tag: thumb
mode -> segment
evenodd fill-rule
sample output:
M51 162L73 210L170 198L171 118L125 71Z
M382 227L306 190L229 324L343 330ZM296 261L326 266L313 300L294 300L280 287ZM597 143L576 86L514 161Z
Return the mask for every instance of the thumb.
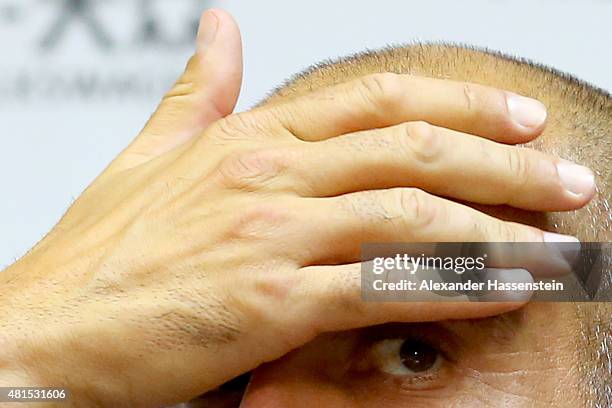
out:
M243 67L241 35L235 20L224 10L212 9L203 13L198 32L196 54L190 59L185 71L170 91L166 94L158 108L137 138L124 151L111 166L114 172L140 165L184 143L197 135L213 122L233 113L241 88Z

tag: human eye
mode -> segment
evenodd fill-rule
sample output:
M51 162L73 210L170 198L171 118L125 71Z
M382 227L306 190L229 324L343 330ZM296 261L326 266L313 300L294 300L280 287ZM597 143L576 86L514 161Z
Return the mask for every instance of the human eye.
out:
M400 325L380 327L375 331L365 335L361 347L361 356L354 366L364 375L367 371L368 378L372 379L378 377L381 382L404 391L434 389L446 386L454 375L456 359L452 357L457 347L450 334L435 325Z
M379 370L387 374L398 376L409 376L414 377L431 375L438 371L443 363L444 358L441 352L433 346L421 340L409 338L394 338L379 340L371 346L371 358Z

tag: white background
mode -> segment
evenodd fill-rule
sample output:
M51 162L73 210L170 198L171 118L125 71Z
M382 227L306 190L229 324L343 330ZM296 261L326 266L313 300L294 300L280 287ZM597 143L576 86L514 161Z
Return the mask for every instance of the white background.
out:
M85 187L136 134L149 116L163 92L180 72L191 51L190 42L183 40L180 44L144 46L138 42L139 9L137 0L93 0L95 16L113 39L115 46L104 52L91 36L87 26L79 21L72 22L56 47L42 51L40 44L54 20L59 17L62 0L0 0L0 192L0 268L12 263L47 232ZM574 74L602 88L612 91L612 0L498 0L344 1L322 0L298 1L259 1L151 0L164 31L173 38L182 39L197 15L196 10L212 5L228 9L235 15L243 31L246 66L245 82L239 108L246 109L287 77L317 61L369 48L418 40L446 40L484 46L536 60ZM93 78L98 82L93 85L88 81L75 91L74 78Z

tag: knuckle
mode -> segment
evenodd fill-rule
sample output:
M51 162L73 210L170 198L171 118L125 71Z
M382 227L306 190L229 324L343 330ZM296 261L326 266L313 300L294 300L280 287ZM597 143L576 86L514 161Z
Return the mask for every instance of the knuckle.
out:
M261 311L260 315L267 315L266 311L277 311L280 304L286 303L299 293L299 289L303 287L305 279L303 275L296 273L292 273L295 267L291 264L277 259L246 265L242 271L248 275L250 279L246 282L250 295L246 299L253 300L259 306L264 306L255 308Z
M163 113L163 116L174 118L179 117L191 108L196 98L195 87L192 83L179 81L173 85L173 87L164 95L160 104L154 116L155 117L159 114Z
M478 89L474 85L469 83L465 83L463 87L464 103L464 107L465 111L477 114L479 110L479 107L483 105L479 103L480 97L480 93Z
M269 121L281 125L278 129L280 131L284 130L284 132L276 132L283 136L288 136L291 138L300 137L300 133L298 124L303 123L307 121L308 113L311 107L305 99L306 98L297 98L290 101L272 107L269 112L265 112L267 116L269 113Z
M517 230L515 229L511 223L503 221L497 221L493 223L494 229L492 238L495 240L491 242L519 242Z
M196 93L197 87L196 85L188 75L183 74L167 93L164 97L164 99L171 99L183 97L192 96Z
M463 88L464 102L464 109L472 120L490 120L493 115L496 119L497 125L502 127L511 126L511 122L508 116L502 113L506 110L506 99L505 92L501 90L468 83L466 83Z
M523 150L519 148L509 148L507 151L506 160L509 171L516 187L516 191L522 190L528 181L531 168L529 161L525 156Z
M240 140L251 139L256 130L255 121L251 114L248 112L235 113L215 122L211 127L210 132L215 138L223 140Z
M164 100L180 99L184 97L193 97L197 94L199 82L197 81L198 77L193 73L198 72L199 64L199 59L193 56L188 62L184 72L174 84L164 97Z
M191 84L177 82L168 93L165 94L163 98L160 107L161 105L165 111L170 110L170 113L177 114L181 112L188 104L193 102L193 96L194 92Z
M399 100L401 92L401 87L398 74L386 72L387 73L378 73L365 76L360 79L358 83L358 88L361 95L369 107L376 113L383 114L395 104Z
M398 137L398 147L401 153L421 163L431 163L440 157L442 148L441 143L441 138L439 134L433 126L426 122L412 122L400 126L401 131Z
M242 208L240 214L233 223L231 223L226 238L239 241L246 240L265 240L280 235L284 227L292 218L292 216L288 208L268 201L249 203Z
M470 214L468 218L466 230L470 231L468 235L472 241L477 242L485 242L490 239L491 235L488 227L486 223L483 223L483 220L479 217L475 216L474 214Z
M229 188L250 191L256 191L270 184L288 165L289 158L282 151L274 149L261 150L241 151L232 153L222 160L217 171L222 183Z
M407 189L398 189L395 193L396 197L395 200L400 211L407 228L412 229L426 229L432 226L439 215L439 205L426 193L421 190L413 188Z

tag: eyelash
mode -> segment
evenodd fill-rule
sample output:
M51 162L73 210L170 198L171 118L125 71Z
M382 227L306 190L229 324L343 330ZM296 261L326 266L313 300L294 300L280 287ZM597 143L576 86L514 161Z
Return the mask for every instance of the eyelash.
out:
M352 369L357 379L360 375L369 376L378 376L380 383L392 388L399 392L411 393L415 391L439 389L444 388L453 376L454 368L458 362L458 355L460 348L452 334L441 325L428 323L417 324L389 324L368 329L362 333L360 344L353 354ZM380 351L384 341L397 341L391 349L387 348L386 355L387 361L395 361L396 366L401 363L400 348L404 341L414 341L424 343L437 351L438 356L434 366L426 371L413 373L401 370L399 371L387 370L383 367L384 361L376 351L378 346Z
M378 341L372 344L370 348L370 355L378 369L385 373L393 376L416 379L422 378L423 379L434 376L436 371L439 370L445 359L443 354L438 347L430 346L437 351L438 355L435 363L430 369L422 373L412 372L401 363L400 358L400 349L406 340L418 340L410 337L408 338L389 338ZM392 364L390 369L383 366ZM418 341L424 341L420 339Z

